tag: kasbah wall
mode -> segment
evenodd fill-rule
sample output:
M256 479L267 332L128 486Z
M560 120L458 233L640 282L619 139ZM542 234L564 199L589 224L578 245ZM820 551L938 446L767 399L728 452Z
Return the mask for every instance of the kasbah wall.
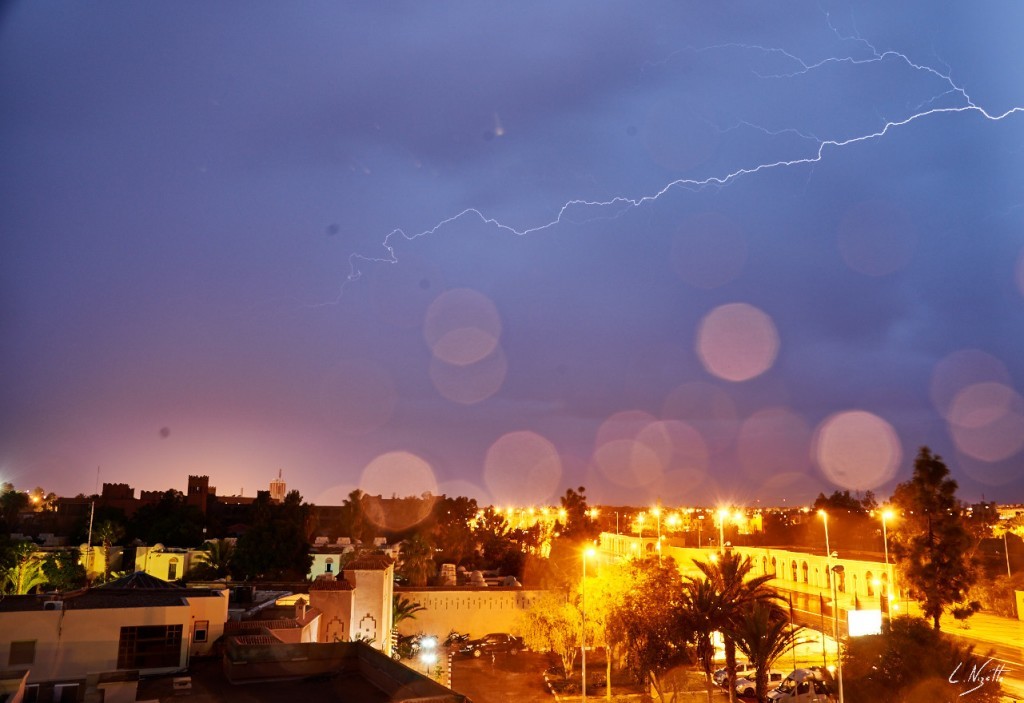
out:
M408 635L422 632L444 639L451 630L468 634L475 638L494 632L520 633L525 612L545 591L525 591L521 588L483 587L453 589L403 587L395 591L397 595L424 606L425 610L417 612L414 618L404 620L398 627L399 634Z

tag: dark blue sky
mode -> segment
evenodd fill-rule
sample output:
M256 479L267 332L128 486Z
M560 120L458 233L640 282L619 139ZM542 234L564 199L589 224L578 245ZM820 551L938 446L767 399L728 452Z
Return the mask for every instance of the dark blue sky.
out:
M96 478L145 488L184 487L187 473L208 474L221 493L255 493L283 468L285 480L313 503L337 503L354 487L397 495L441 490L501 502L547 502L570 486L585 485L593 501L611 503L809 502L820 491L873 489L883 497L908 475L917 446L928 444L947 459L966 499L1024 500L1024 331L1024 100L1023 6L1015 2L934 9L933 3L485 3L83 3L31 1L11 3L0 17L0 399L0 479L70 494L93 491Z

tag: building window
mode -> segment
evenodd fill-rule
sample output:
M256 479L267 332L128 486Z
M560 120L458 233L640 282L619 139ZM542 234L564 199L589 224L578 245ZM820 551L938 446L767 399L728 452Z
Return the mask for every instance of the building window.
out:
M333 559L329 557L328 557L325 562L326 568L325 573L332 573L333 563Z
M57 684L54 688L54 697L53 699L55 703L78 703L79 684L75 683L73 684Z
M36 640L30 641L11 641L10 648L8 666L14 666L29 665L34 664Z
M207 642L208 636L209 621L195 621L194 630L193 641L199 643Z
M177 557L172 557L169 562L168 569L168 573L167 580L172 581L176 579L178 561Z
M183 625L142 626L121 627L118 655L118 669L148 669L180 666Z
M28 684L25 689L25 693L23 699L24 703L37 703L39 699L39 691L40 687L39 684Z

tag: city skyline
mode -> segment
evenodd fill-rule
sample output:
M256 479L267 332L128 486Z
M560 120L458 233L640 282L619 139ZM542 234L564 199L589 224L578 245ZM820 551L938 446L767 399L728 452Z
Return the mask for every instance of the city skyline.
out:
M201 5L21 3L0 13L0 143L5 206L0 209L0 363L6 374L0 416L0 481L92 494L98 479L153 490L188 474L205 474L225 492L262 490L278 472L312 504L339 505L350 492L468 495L487 505L555 503L567 487L585 486L590 504L809 504L819 492L872 490L882 498L908 476L920 445L942 454L966 501L1024 502L1024 332L1023 97L1014 78L1024 67L1024 52L1013 34L1024 9L1005 1L984 14L965 7L938 14L924 2L869 8L833 2L727 9L660 3L647 8L478 4L471 8Z

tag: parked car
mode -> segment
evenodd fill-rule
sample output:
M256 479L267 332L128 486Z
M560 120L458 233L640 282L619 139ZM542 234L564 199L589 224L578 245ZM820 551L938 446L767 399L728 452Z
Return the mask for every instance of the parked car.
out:
M773 691L768 694L768 702L773 703L822 703L834 701L832 693L834 689L832 676L827 670L821 667L811 667L804 669L796 669Z
M756 692L756 688L755 673L745 677L741 677L737 679L735 688L737 695L745 697L753 697ZM777 688L782 682L786 678L786 674L781 671L775 670L768 671L767 690L769 692Z
M744 677L752 679L756 672L755 668L748 663L737 663L736 668L736 678ZM715 684L722 687L726 687L727 677L727 668L720 668L713 673L713 680Z
M506 652L514 656L524 649L523 640L507 633L490 633L481 638L468 641L458 650L463 654L479 657L486 653L493 653Z

